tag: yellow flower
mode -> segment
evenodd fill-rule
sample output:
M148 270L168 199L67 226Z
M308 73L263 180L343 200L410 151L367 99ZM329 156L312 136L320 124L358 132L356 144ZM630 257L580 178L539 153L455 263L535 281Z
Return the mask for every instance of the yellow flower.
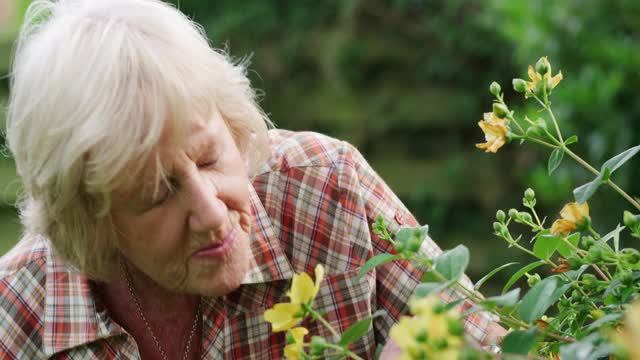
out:
M324 267L320 264L315 267L315 284L311 279L309 275L305 273L293 275L291 288L286 294L290 298L290 302L275 304L273 308L265 311L264 316L265 321L271 323L273 332L286 331L298 324L303 318L305 314L302 304L310 304L315 298L319 290L320 284L324 276Z
M509 120L505 118L499 118L492 112L484 113L484 119L477 123L484 133L486 142L482 143L476 144L476 148L483 149L487 152L496 153L506 142L508 129L507 127Z
M587 202L580 204L573 202L565 205L561 211L560 214L562 218L557 220L551 225L551 234L561 234L565 236L577 229L577 225L583 220L585 216L589 216L589 208Z
M451 330L449 325L453 322L459 322L459 316L455 310L443 311L443 302L436 296L426 297L426 298L410 300L410 310L415 316L403 316L398 323L391 328L390 336L403 351L399 359L411 359L425 357L435 359L458 359L462 342L461 335ZM441 311L434 311L439 307Z
M548 79L551 89L555 88L558 84L563 78L562 72L560 71L556 75L552 77L552 68L546 56L541 59L546 66L548 70L543 76L536 72L533 66L529 64L528 71L528 75L532 81L526 83L527 90L532 93L535 93L537 89L540 82L544 79ZM524 95L527 97L530 95Z
M297 360L300 358L300 354L303 352L304 342L304 336L310 332L306 328L302 327L295 327L297 328L290 329L289 332L293 341L293 342L285 346L284 350L284 354L286 359L293 360Z
M626 351L630 359L635 360L640 359L640 339L640 301L636 301L630 305L624 317L624 327L617 329L617 331L612 334L612 340Z

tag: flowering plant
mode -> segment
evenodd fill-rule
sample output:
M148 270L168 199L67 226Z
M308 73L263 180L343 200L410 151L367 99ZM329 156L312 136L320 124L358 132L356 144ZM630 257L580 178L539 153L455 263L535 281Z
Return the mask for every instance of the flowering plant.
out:
M589 214L588 201L601 186L607 185L628 201L635 213L640 211L639 202L612 181L612 174L640 151L640 145L628 149L608 160L597 170L568 147L578 141L577 136L565 137L551 107L550 97L563 78L562 71L554 75L547 57L543 57L533 66L528 67L529 82L518 78L512 82L515 91L536 102L547 116L533 120L526 116L520 116L507 105L500 85L493 81L489 88L495 99L491 112L487 112L478 124L485 136L485 142L475 146L492 154L514 140L542 145L552 150L547 164L550 176L567 156L595 175L593 180L573 190L574 201L565 204L552 224L536 210L536 195L533 189L524 190L521 209L498 210L493 225L494 234L508 245L531 256L535 260L516 271L507 282L499 296L484 297L478 291L488 279L517 263L505 264L492 271L470 288L463 285L460 280L469 262L469 250L462 244L436 257L427 256L419 250L429 228L403 228L393 236L388 233L385 220L380 217L372 227L377 236L392 243L398 254L380 254L370 259L360 271L359 277L375 267L397 259L406 259L428 270L409 301L412 317L405 316L391 329L390 336L401 349L400 359L538 358L543 359L597 359L601 358L640 359L640 301L636 301L640 287L640 251L633 247L622 247L631 238L640 238L640 215L627 211L621 212L622 224L603 235L598 232ZM349 345L367 332L371 319L361 320L340 336L313 309L313 301L323 271L316 269L316 284L305 274L295 277L289 294L291 302L277 305L265 314L265 319L272 324L274 331L288 331L285 355L290 359L324 358L328 356L359 358L349 350ZM489 311L509 332L501 341L499 353L482 349L464 336L462 329L462 319L478 311ZM296 326L305 316L310 316L326 325L339 342L335 344L324 338L312 335L310 343L303 340L308 330ZM458 303L444 304L437 295L447 288L453 288L475 305L460 315L455 308ZM512 229L514 223L521 224L530 233L514 236ZM521 278L526 278L529 288L526 292L512 288ZM533 272L546 268L548 276Z

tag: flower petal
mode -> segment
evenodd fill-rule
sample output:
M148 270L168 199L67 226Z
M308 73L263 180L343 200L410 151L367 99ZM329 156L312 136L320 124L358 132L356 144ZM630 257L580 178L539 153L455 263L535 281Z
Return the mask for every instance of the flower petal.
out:
M292 328L300 322L301 318L295 316L301 309L299 304L289 303L278 303L272 308L265 311L264 316L264 320L272 324L272 331L277 332L285 331Z
M294 274L293 276L291 288L287 295L290 297L292 303L300 304L305 303L311 299L315 296L315 287L313 282L308 274L304 273L300 274Z
M558 85L558 84L563 78L562 72L560 70L559 73L552 77L551 80L552 88L553 88Z
M295 343L293 344L285 345L284 352L285 359L290 360L297 360L300 358L300 354L302 351L302 346L299 344Z
M560 214L562 218L576 223L580 222L584 217L589 215L589 210L588 203L586 202L579 204L575 202L572 202L565 205L561 211Z
M552 225L550 230L552 234L561 234L564 236L568 235L569 233L573 231L577 228L575 223L571 221L564 219L557 219Z
M415 338L416 332L415 333L416 328L415 319L406 316L402 316L399 322L394 325L391 329L389 335L394 341L401 349L406 350L410 347L413 347L417 345Z
M289 330L293 337L296 343L300 343L303 342L304 336L308 334L310 332L304 327L296 327Z
M483 149L488 152L496 153L498 149L502 147L506 142L506 135L508 130L506 126L508 123L508 119L499 119L495 121L482 121L478 122L479 127L484 131L486 143L475 144L477 148Z
M315 292L313 296L314 297L316 296L319 290L320 286L321 283L324 277L324 268L321 264L317 264L315 268Z
M540 75L536 72L532 65L529 65L528 70L528 74L532 82L531 82L534 87L537 86L538 83L541 79Z

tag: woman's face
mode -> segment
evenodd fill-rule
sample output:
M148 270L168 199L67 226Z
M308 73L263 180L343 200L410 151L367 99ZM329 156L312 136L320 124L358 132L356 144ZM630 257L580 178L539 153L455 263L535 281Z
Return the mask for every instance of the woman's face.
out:
M154 197L155 175L155 160L152 156L141 180L133 190L114 194L112 216L118 235L118 247L128 262L149 278L167 290L213 296L221 296L237 288L248 270L250 254L249 240L250 216L249 183L244 161L220 113L215 109L210 120L195 123L188 131L184 142L178 144L170 142L170 133L166 131L157 149L160 160L166 170L172 190L162 182Z

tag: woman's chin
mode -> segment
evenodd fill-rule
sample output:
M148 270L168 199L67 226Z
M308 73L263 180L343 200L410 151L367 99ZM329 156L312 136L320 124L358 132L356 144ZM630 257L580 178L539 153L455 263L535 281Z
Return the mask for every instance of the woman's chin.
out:
M197 273L192 286L192 291L201 295L214 297L223 296L235 290L240 287L249 269L251 252L249 248L248 239L243 237L234 245L233 253L225 262L220 264L213 269L209 268Z

